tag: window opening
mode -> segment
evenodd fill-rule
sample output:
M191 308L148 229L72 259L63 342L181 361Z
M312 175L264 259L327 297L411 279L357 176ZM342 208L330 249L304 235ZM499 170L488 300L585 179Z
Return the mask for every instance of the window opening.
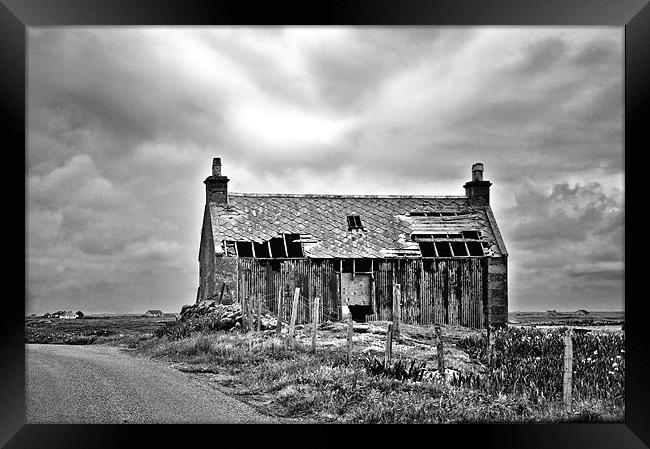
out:
M463 238L468 239L472 239L477 240L480 238L479 235L478 231L462 231Z
M372 272L372 259L356 259L355 264L355 272L362 273L367 273Z
M359 215L347 215L348 230L359 229L363 229L362 223Z

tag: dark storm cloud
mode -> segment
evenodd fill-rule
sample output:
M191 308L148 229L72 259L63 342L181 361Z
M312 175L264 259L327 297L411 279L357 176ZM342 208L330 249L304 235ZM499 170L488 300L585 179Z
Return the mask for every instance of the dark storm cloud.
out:
M382 27L264 28L30 28L28 39L28 236L29 306L40 312L52 309L47 301L67 301L65 307L116 310L158 308L174 311L195 298L198 242L204 194L202 180L209 174L211 157L221 156L232 191L369 193L462 194L472 162L485 162L487 179L493 180L493 206L511 254L511 300L514 308L539 308L567 297L612 297L622 259L622 32L610 29Z
M549 195L533 190L523 190L515 194L516 206L509 210L509 215L514 216L516 224L511 226L510 238L523 247L537 247L554 242L570 241L575 242L584 241L591 235L600 235L619 230L623 223L623 210L620 202L621 192L614 192L608 196L597 182L593 182L586 185L576 185L572 188L567 184L554 185Z
M536 42L528 46L524 50L525 54L517 68L520 73L525 76L536 76L543 73L562 61L562 57L566 55L567 47L565 41L560 38L553 37L544 40L540 42Z

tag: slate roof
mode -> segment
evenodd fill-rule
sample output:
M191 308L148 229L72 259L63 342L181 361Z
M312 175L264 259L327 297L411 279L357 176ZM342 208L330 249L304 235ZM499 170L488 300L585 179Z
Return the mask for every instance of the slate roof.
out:
M486 255L507 255L506 250L489 206L473 207L466 196L379 196L271 194L236 193L228 192L229 205L210 203L209 207L216 253L223 253L223 240L263 242L283 234L300 234L305 256L312 258L361 258L422 257L418 243L411 241L411 233L437 234L456 233L463 231L480 231L482 242L487 242ZM347 215L360 215L363 230L348 230ZM459 214L454 216L408 216L409 212L449 212Z

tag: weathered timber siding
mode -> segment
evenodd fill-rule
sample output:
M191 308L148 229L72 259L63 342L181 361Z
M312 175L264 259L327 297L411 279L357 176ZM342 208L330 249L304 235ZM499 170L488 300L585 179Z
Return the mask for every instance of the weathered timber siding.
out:
M399 283L402 287L401 322L412 324L447 324L481 328L485 325L484 315L488 310L485 305L486 294L491 291L488 287L489 266L487 258L466 258L462 259L394 259L374 260L373 283L374 293L373 314L368 316L368 320L392 320L392 284ZM341 316L340 288L337 270L339 261L330 259L289 259L276 262L276 270L271 269L271 265L256 259L240 258L234 271L238 272L237 301L262 299L264 308L277 313L278 298L282 296L283 307L280 312L285 319L289 320L294 287L300 287L302 297L298 309L298 323L304 323L310 320L309 305L315 296L320 296L320 320L338 320ZM488 309L498 314L500 304L493 304L497 308Z
M487 309L489 324L497 326L505 326L507 323L508 307L507 288L507 257L496 257L489 259L489 263L487 269L487 289L488 305Z
M311 303L316 295L321 298L319 310L319 321L341 319L340 309L338 278L332 260L291 259L278 262L279 267L273 270L270 263L266 264L255 259L239 258L238 263L239 274L238 301L251 301L255 302L260 298L263 303L263 308L274 313L278 313L278 299L282 297L282 307L279 313L285 320L289 321L295 286L301 288L300 294L301 298L298 307L297 323L305 323L310 321L310 311Z
M401 312L401 322L412 324L449 324L480 328L484 326L485 273L487 266L487 258L468 258L464 259L401 259L376 261L375 280L375 292L377 305L373 314L368 316L368 320L392 320L392 287L395 282L401 284L402 303Z

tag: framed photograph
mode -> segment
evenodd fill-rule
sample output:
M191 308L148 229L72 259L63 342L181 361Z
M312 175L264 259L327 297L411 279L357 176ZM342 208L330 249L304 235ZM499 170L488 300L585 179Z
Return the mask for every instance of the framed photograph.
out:
M650 6L642 0L606 4L584 0L549 5L542 2L423 1L321 3L298 7L172 0L158 1L3 0L0 10L4 124L12 158L3 177L9 208L5 222L10 241L11 254L24 254L24 320L6 295L11 311L4 328L1 442L9 447L121 447L137 439L151 446L222 441L223 429L244 444L286 443L278 425L295 425L300 444L311 444L313 425L342 424L344 439L374 445L386 437L357 424L413 424L399 429L399 440L468 446L640 448L649 447L647 334L643 332L643 242L648 224L644 214L646 126L641 117L648 108ZM239 427L173 426L168 424L264 425L259 433ZM22 208L14 193L19 182L25 186ZM8 268L7 279L19 278L18 268Z

